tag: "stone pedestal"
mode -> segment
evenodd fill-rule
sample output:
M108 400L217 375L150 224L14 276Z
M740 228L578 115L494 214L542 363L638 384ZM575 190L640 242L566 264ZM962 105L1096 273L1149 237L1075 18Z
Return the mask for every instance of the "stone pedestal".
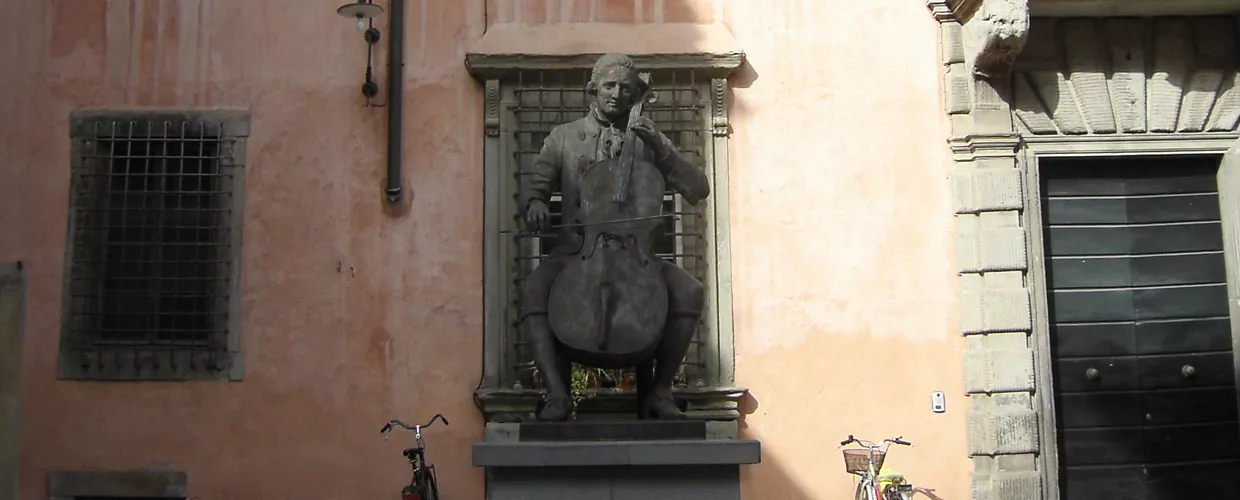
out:
M561 423L488 423L485 440L473 446L473 464L487 469L487 500L573 499L578 500L637 498L652 500L719 500L740 499L739 466L760 463L760 442L738 439L735 422L686 421L676 422L638 421L580 421Z

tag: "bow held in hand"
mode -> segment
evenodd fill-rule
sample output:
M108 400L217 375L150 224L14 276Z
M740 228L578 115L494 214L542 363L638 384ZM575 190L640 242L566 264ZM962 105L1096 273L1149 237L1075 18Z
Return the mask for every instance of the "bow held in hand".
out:
M535 229L542 232L548 229L550 218L550 214L548 206L543 200L533 199L528 204L525 221L526 221L527 227Z

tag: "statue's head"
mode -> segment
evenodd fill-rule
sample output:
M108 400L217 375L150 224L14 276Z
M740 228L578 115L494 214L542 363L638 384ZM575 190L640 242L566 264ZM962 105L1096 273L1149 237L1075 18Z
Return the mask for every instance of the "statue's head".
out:
M645 83L638 78L638 74L631 58L622 54L605 54L596 61L591 73L591 79L587 86L587 93L593 96L598 109L610 119L622 119L626 117L630 109L636 101L645 91Z

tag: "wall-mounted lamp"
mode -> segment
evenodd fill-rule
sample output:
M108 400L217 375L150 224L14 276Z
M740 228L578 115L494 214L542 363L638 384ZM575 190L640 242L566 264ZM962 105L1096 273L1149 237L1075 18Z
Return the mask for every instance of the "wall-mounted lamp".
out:
M369 100L378 93L378 85L372 80L372 46L379 41L380 31L374 27L373 18L383 13L384 9L369 0L358 0L337 8L338 14L347 18L356 19L359 31L369 25L364 31L364 37L367 43L367 58L366 79L361 91L366 98L366 106L386 106L388 123L387 132L387 177L385 191L387 202L394 204L402 200L401 165L401 137L404 66L403 52L404 38L404 0L387 0L390 9L389 32L388 40L389 46L388 94L385 105L372 105Z
M358 1L343 5L336 10L339 15L347 18L356 19L358 29L364 31L364 38L367 43L367 63L364 83L362 87L362 93L366 99L366 106L379 106L370 103L370 99L378 93L378 84L372 80L372 63L373 45L380 40L380 31L374 27L374 18L382 14L385 10L380 6L375 4L370 0L356 0Z

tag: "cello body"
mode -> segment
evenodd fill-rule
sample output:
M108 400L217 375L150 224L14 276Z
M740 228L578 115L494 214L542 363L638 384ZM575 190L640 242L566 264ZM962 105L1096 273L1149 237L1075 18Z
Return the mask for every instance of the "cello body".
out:
M578 253L570 256L553 284L548 304L548 318L552 332L570 359L595 367L614 368L633 366L651 359L659 347L668 311L668 293L660 260L652 251L654 232L661 227L665 179L655 165L637 156L637 137L629 125L620 156L596 162L588 167L582 178L578 219L584 227L583 245ZM630 125L640 114L649 93L639 99L630 111ZM649 74L641 74L641 78L648 82Z

